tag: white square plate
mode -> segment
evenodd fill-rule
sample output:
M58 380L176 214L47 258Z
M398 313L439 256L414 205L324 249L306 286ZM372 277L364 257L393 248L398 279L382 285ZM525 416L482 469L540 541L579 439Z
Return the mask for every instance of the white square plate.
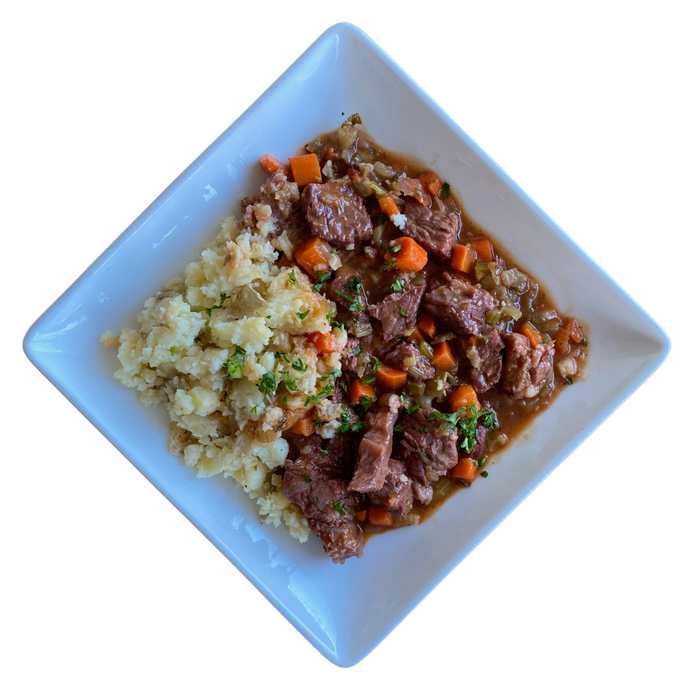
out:
M337 665L351 666L368 654L489 532L661 365L669 350L669 340L655 322L562 232L379 47L353 25L341 24L330 28L101 255L97 261L33 324L25 339L25 351L32 362L171 502L177 506L321 653ZM167 418L164 410L144 409L135 392L122 387L111 376L118 365L115 352L99 346L100 333L133 324L143 301L194 258L217 231L220 220L238 209L239 198L254 193L264 178L256 160L265 153L291 154L319 133L337 127L345 114L360 112L370 133L386 148L415 155L452 184L471 216L489 231L549 289L561 310L586 322L591 346L585 379L567 389L529 431L503 454L488 479L450 499L433 518L418 527L396 530L370 540L363 558L333 565L315 539L301 546L282 528L259 525L254 503L231 483L221 478L197 480L193 472L167 452Z

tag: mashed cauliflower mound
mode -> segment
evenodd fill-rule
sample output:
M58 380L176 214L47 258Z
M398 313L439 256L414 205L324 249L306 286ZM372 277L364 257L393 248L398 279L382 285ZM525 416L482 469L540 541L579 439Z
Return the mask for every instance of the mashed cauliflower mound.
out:
M146 300L136 329L125 328L118 337L106 332L100 339L105 346L118 348L119 369L114 375L122 384L138 390L144 406L165 405L171 420L170 452L183 455L185 463L196 470L198 478L220 474L233 478L258 505L262 521L278 526L283 521L294 537L304 542L310 533L305 516L282 494L282 477L274 470L283 465L288 453L288 443L280 434L312 410L317 433L330 438L339 424L335 406L324 397L324 389L332 395L333 370L340 370L340 352L348 341L345 331L330 325L336 306L312 289L308 276L296 266L282 267L276 262L279 253L268 238L263 215L255 228L241 228L234 216L226 219L218 236L197 261L187 265L183 277L171 281L161 292ZM315 331L334 334L338 350L328 355L320 355L306 336ZM273 242L283 251L287 242L284 235Z

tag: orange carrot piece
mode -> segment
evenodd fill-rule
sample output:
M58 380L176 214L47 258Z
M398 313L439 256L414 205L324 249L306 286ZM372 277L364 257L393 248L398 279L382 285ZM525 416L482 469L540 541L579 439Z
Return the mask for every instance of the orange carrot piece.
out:
M570 340L575 343L581 343L584 338L579 325L575 318L570 318L565 325L565 327L569 334Z
M394 262L396 269L404 271L420 271L427 264L428 258L427 251L413 239L408 237L403 237L390 241L391 247L400 246L399 250L395 253L387 252L384 257L387 262Z
M417 325L421 332L425 334L429 338L433 338L436 333L436 325L434 319L431 317L426 315L422 315L418 318Z
M386 216L390 217L400 213L398 206L393 198L390 195L386 194L378 197L378 202L381 210Z
M317 331L309 334L308 338L320 354L329 354L333 352L337 349L337 344L334 336L329 333L322 333Z
M359 402L362 397L374 398L376 396L374 388L368 384L364 384L357 378L350 386L348 392L352 403L355 404Z
M377 371L376 378L377 384L388 391L398 391L406 385L407 379L407 372L382 365Z
M280 171L288 175L289 171L289 167L270 154L265 154L260 160L261 165L267 173L271 174Z
M317 237L313 237L299 244L295 252L295 257L298 264L306 270L309 274L316 275L321 272L327 272L330 268L330 254L331 248L327 241Z
M355 511L355 520L359 522L364 522L367 518L367 511L365 510L358 510L360 511Z
M477 255L477 259L481 261L494 261L494 255L491 241L488 238L472 239L470 243Z
M314 153L304 155L291 157L289 158L292 173L294 180L299 186L304 186L311 183L322 183L320 165L318 156Z
M430 193L430 194L434 196L438 194L442 186L441 181L435 173L431 171L428 171L421 174L419 179Z
M518 332L524 335L529 339L530 343L533 348L542 342L542 337L538 330L529 322L524 322L520 327Z
M311 435L315 432L315 427L312 421L311 415L307 415L298 420L291 428L291 432L297 434L307 437Z
M454 413L463 408L469 409L471 406L475 406L477 412L480 408L480 404L475 391L471 385L464 385L457 388L450 396L449 401L450 411ZM469 415L468 410L466 415Z
M477 254L471 246L457 244L453 251L451 262L452 268L466 273L470 270L477 257Z
M361 176L359 171L353 167L349 167L348 170L348 176L351 180L356 181L356 182L361 180Z
M477 464L474 460L467 457L464 457L459 460L457 465L451 470L450 474L451 478L460 479L471 482L475 479L477 472Z
M385 508L378 506L369 506L368 513L369 517L369 521L371 525L386 527L391 527L393 524L393 514L389 513Z
M433 357L431 362L432 366L441 371L450 371L454 370L457 364L457 361L448 342L444 341L433 347Z
M555 349L555 354L560 355L567 355L570 351L570 342L569 332L565 327L561 327L554 337Z
M424 335L418 327L413 327L411 331L406 337L408 341L413 341L420 342L425 340Z

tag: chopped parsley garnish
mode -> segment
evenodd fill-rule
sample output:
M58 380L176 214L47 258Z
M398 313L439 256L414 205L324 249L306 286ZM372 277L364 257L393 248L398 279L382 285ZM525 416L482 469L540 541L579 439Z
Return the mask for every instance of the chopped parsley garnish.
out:
M220 299L219 304L205 309L208 316L211 317L211 313L213 309L220 309L226 299L231 298L230 295L226 294L225 292L221 292L219 298Z
M334 391L334 382L330 382L323 386L319 394L311 395L307 396L304 406L320 404L320 402Z
M396 293L402 292L404 287L404 281L401 279L397 277L393 282L390 287L391 290Z
M484 466L486 464L487 458L486 456L482 456L478 461L477 463L480 468Z
M362 345L356 345L358 346L354 347L349 351L351 355L358 356L362 351Z
M321 375L322 380L323 379L327 379L332 378L339 377L343 374L342 373L340 369L335 369L330 372Z
M394 428L394 432L401 432L405 429L404 428L402 425L398 424L396 424Z
M277 387L277 383L274 374L271 372L266 372L263 376L259 384L257 385L260 392L266 394L274 393Z
M201 340L200 336L198 336L194 338L194 343L200 343L201 341Z
M306 317L310 312L310 310L308 308L306 311L302 312L297 312L297 316L302 320L306 318Z
M282 404L285 406L289 405L288 404L288 397L286 396L284 396L282 400Z
M388 221L388 217L383 213L382 213L378 215L377 220L377 224L380 225L385 225Z
M480 476L485 478L488 477L488 472L486 471L482 471L481 473L480 471Z
M298 387L295 379L290 379L289 372L285 370L281 370L280 373L283 379L284 383L286 387L289 391L298 391Z
M346 283L345 287L357 293L358 293L362 284L361 278L355 275Z
M320 448L319 449L319 450L322 454L327 455L328 455L329 451L328 449Z
M449 183L445 182L444 182L441 189L444 198L450 197L451 193L451 189Z
M336 327L344 331L344 323L341 323L334 320L336 314L334 311L330 311L326 317L332 327Z
M251 410L251 414L256 414L257 412L257 406L254 406Z
M336 512L338 512L339 515L344 516L346 515L346 511L342 508L340 502L338 501L334 501L333 503L333 507Z
M489 339L487 337L483 337L483 342L486 346L489 342Z
M399 313L401 317L406 318L408 317L408 315L403 309L399 309Z
M408 407L407 410L408 415L411 415L415 413L420 410L420 406L418 404L414 404L414 405Z
M376 356L372 356L372 360L374 361L373 365L371 369L372 372L377 372L378 370L381 366L381 362Z
M334 248L336 247L330 249L330 254L333 255L337 254L338 252L338 248Z
M348 392L348 388L347 384L344 381L340 381L339 384L343 391Z
M365 247L364 249L364 253L367 255L371 255L372 249L371 247Z
M352 311L361 311L363 308L363 306L359 299L354 299L349 295L339 290L336 290L336 294L350 303L349 310Z
M479 428L479 419L483 419L482 424L486 429L490 431L494 429L496 424L496 417L492 410L482 409L477 410L475 406L470 406L469 409L461 408L456 412L447 414L436 411L429 414L428 419L443 419L447 424L448 431L452 432L456 429L461 439L460 446L469 454L477 444Z
M289 356L285 353L275 352L274 355L276 359L281 359L288 363L290 362Z
M376 399L375 397L366 396L362 396L360 399L361 408L366 412L372 404Z
M301 358L297 358L292 364L292 368L294 369L302 372L307 370L307 365L305 361Z
M312 285L312 287L315 291L320 292L323 285L324 284L331 279L331 274L328 272L321 272L318 277L318 280L316 284Z
M177 350L174 346L169 348L169 351L171 355L175 355L177 351Z
M391 269L396 266L396 262L395 260L391 260L382 266L382 271L387 271Z
M309 484L310 483L313 481L310 475L307 474L306 476L306 480Z
M232 379L239 379L243 376L242 371L246 355L245 349L240 346L236 345L233 353L226 362L225 366Z
M396 253L400 251L402 246L400 245L402 244L398 244L394 245L390 245L387 250L391 253Z
M365 427L365 422L359 420L354 423L350 423L348 413L341 413L341 422L340 426L336 429L336 434L343 434L349 432L357 433L362 431Z
M370 384L375 382L376 380L376 376L374 375L366 375L361 380L363 384Z
M572 385L573 383L573 379L571 376L567 376L566 378L565 376L565 380L567 384Z
M288 273L288 277L291 283L292 284L297 286L298 287L300 286L298 282L296 277L295 270L293 270Z

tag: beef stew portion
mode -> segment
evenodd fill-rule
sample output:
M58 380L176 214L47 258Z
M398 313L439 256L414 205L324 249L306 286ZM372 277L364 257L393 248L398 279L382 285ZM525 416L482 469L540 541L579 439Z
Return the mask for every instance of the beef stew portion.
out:
M312 278L315 289L337 304L333 325L347 331L348 341L343 351L342 375L335 378L334 392L323 397L340 415L333 438L323 424L284 466L284 494L300 507L334 562L362 555L365 535L422 521L451 494L485 476L488 460L521 432L536 415L550 405L559 391L580 377L588 346L577 320L562 316L534 278L522 270L464 213L450 187L433 172L379 148L360 127L355 114L336 131L321 135L305 148L317 157L310 180L295 183L301 189L296 208L289 213L273 207L273 214L293 216L295 234L280 249ZM290 169L268 156L260 162L279 164L262 193L283 191Z

